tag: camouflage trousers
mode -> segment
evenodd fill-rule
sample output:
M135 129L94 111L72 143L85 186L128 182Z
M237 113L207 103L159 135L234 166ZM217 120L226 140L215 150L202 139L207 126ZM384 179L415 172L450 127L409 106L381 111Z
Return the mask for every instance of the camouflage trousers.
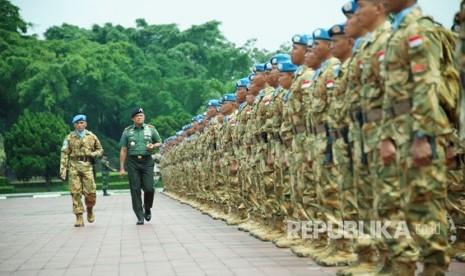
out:
M257 154L257 159L261 174L263 176L262 181L261 194L263 207L262 210L262 217L269 219L271 219L275 214L274 206L276 205L276 196L274 192L274 184L275 180L274 175L274 166L268 165L268 157L271 151L271 146L270 142L266 143L262 143L261 146L262 150Z
M358 213L357 198L355 192L355 186L353 176L353 172L352 151L348 144L344 141L343 137L333 141L333 147L332 147L334 163L338 172L337 179L339 198L339 207L341 215L343 221L357 221L358 217Z
M399 177L400 188L402 191L401 206L406 215L407 223L410 234L412 235L419 249L409 246L402 246L407 244L401 239L397 247L388 247L393 250L392 254L394 258L406 261L416 261L421 258L423 263L429 263L439 265L445 267L449 265L450 259L446 251L448 247L448 237L445 202L447 191L446 180L445 150L444 146L445 142L442 138L434 138L431 142L433 153L433 158L429 165L418 168L414 166L410 151L412 146L413 141L409 141L402 145L398 148L397 165L400 171Z
M286 149L284 145L279 142L275 144L275 167L278 167L280 175L279 176L281 181L275 181L275 192L277 196L277 200L279 207L279 212L282 217L282 221L292 220L291 217L294 211L294 207L292 201L291 181L290 172L289 161L287 161L287 167L282 163L282 159L287 159L290 153L290 149ZM277 172L276 168L274 172Z
M260 200L259 196L260 196L258 187L257 180L259 172L256 166L256 159L255 157L256 153L256 149L252 148L250 153L246 158L246 180L247 178L246 184L247 204L249 208L248 211L250 215L256 218L261 216Z
M299 169L299 192L302 196L302 205L303 209L301 214L302 220L309 221L314 221L321 220L321 213L319 207L319 202L316 193L316 183L314 175L313 167L310 167L307 163L307 158L314 144L314 136L310 135L304 137L304 153L302 162Z
M371 226L370 222L375 220L376 218L373 212L374 196L374 182L367 163L362 162L362 143L359 137L355 136L352 146L353 150L353 178L355 189L355 193L357 200L357 207L358 221L362 221L363 225L362 229L358 229L365 235L358 235L354 242L354 251L360 255L364 255L369 252L372 252L374 248L374 242L370 236L371 230Z
M465 229L465 182L464 177L465 169L465 165L462 163L456 162L460 164L454 164L449 167L447 171L447 198L446 203L447 211L451 218L456 228L461 229Z
M74 214L82 214L84 210L82 202L82 195L84 195L86 207L91 208L95 205L96 201L96 185L94 179L93 172L93 168L90 162L76 161L72 160L70 163L69 172L69 186L71 197L72 197L73 211Z
M293 136L291 149L291 153L292 154L288 155L289 159L290 185L291 189L292 203L294 207L294 211L292 215L292 221L301 221L306 218L301 214L305 214L302 199L304 186L301 182L303 178L301 174L302 172L302 165L304 162L305 152L304 145L305 141L305 137L304 133L298 133Z
M325 154L327 149L327 140L326 135L324 132L314 136L313 170L316 186L316 192L323 220L332 224L332 234L337 236L341 230L339 226L342 219L339 207L338 186L337 182L338 172L333 162L329 160L328 156Z
M109 183L109 175L108 173L106 174L102 174L102 189L104 190L108 189Z

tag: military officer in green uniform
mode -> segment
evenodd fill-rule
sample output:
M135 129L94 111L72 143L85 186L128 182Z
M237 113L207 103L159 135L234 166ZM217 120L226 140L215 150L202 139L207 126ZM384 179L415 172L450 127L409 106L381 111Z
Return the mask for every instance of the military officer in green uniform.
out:
M102 172L102 183L103 195L106 196L111 196L107 192L109 181L109 175L110 171L112 171L116 172L116 169L112 168L108 160L108 156L105 154L104 153L101 160Z
M125 174L124 164L127 158L127 166L133 209L137 217L137 225L144 224L144 219L150 222L151 216L151 208L153 203L154 191L154 161L152 157L153 150L162 146L162 141L156 129L152 125L144 124L145 116L142 108L138 107L131 110L131 120L135 123L124 130L120 140L120 177L123 178ZM142 207L141 188L144 192L144 205L145 213Z

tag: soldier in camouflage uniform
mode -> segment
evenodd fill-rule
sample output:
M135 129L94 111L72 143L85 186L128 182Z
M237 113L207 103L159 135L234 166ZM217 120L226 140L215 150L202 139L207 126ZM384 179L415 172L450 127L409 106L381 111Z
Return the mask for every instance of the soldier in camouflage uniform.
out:
M103 194L104 196L108 196L111 195L107 193L107 191L109 183L109 175L110 171L116 172L115 171L117 170L111 167L106 154L103 154L101 161L102 173L102 184Z
M446 142L445 136L451 134L452 128L444 110L439 104L437 84L440 80L440 58L442 53L441 42L433 35L435 26L430 19L425 18L419 6L413 1L402 2L390 0L384 0L386 10L395 14L395 21L393 25L393 32L388 42L384 60L384 72L386 95L383 105L383 125L381 149L381 157L385 166L394 163L399 170L399 184L402 194L400 206L391 209L390 214L403 219L404 213L410 231L418 246L412 245L407 235L386 240L394 262L394 275L415 275L415 262L419 260L424 263L424 275L443 275L448 267L450 259L447 253L448 241L445 200L447 191L446 182L445 150Z
M351 150L348 146L348 119L344 102L344 94L346 90L348 68L352 59L352 49L354 45L354 39L347 36L343 24L338 24L329 29L329 34L331 38L331 51L334 56L340 60L342 64L334 70L334 88L332 93L329 97L328 118L328 122L329 134L331 139L332 161L338 174L336 179L338 187L339 207L342 221L356 221L356 205L355 188L353 184L351 162ZM319 260L320 264L335 266L351 263L355 261L356 257L352 249L351 239L343 235L337 242L334 254L329 255Z
M306 162L301 165L300 181L302 198L303 210L304 211L302 215L306 221L316 221L321 219L321 213L319 209L319 203L316 194L316 184L313 171L310 162L310 153L313 147L313 136L312 136L309 122L308 109L310 105L310 92L313 89L312 80L316 71L321 65L321 61L313 52L314 41L312 37L307 43L307 47L305 55L305 63L308 69L302 77L301 87L302 93L302 112L306 130L306 138L304 146L305 152L304 161ZM307 239L304 244L291 247L293 253L300 257L308 257L313 250L312 245L314 241L311 239Z
M264 63L264 72L256 72L256 75L254 79L254 84L258 85L261 89L259 98L256 103L255 116L255 126L254 130L256 153L255 157L256 167L260 172L257 183L259 187L259 194L261 210L260 210L263 221L262 225L258 230L251 231L252 235L256 235L260 239L264 241L269 241L273 240L272 212L274 181L274 167L268 165L267 161L270 148L269 146L268 131L266 127L267 116L270 106L271 100L275 87L271 86L268 82L272 67L271 63ZM277 82L273 85L277 86Z
M76 216L75 228L84 226L83 213L82 195L84 195L87 212L87 219L90 224L95 220L93 210L96 200L96 187L94 178L92 162L97 157L103 154L103 149L96 135L86 129L87 123L87 117L81 114L75 116L72 121L74 125L75 130L68 134L64 140L61 151L60 170L60 178L64 181L66 178L66 173L69 172L69 186L73 204L73 212Z
M238 218L230 224L238 224L244 222L248 215L245 198L246 198L245 190L247 178L246 178L244 165L246 156L246 150L244 146L245 139L243 138L245 130L247 115L249 108L247 104L246 99L250 82L248 78L241 78L236 84L236 101L239 106L235 118L234 124L232 127L232 137L234 157L232 164L232 170L237 172L237 187L232 187L232 192L236 191L235 198L237 206Z
M391 202L398 202L400 198L398 183L397 171L395 165L383 166L379 157L378 147L381 128L380 124L382 112L381 108L384 95L384 81L380 71L385 55L385 46L391 31L391 25L387 18L387 14L380 0L356 0L358 7L356 13L360 24L369 30L370 34L362 47L361 65L361 96L360 100L363 116L362 138L363 144L363 160L359 169L359 176L357 186L358 197L364 200L359 200L359 216L366 224L371 221L380 220L383 224L388 218L388 214ZM392 269L388 250L384 242L384 237L378 237L374 239L366 234L359 238L358 246L366 246L366 253L371 252L376 260L375 250L379 251L378 267L372 268L376 270L381 269L380 273L389 273ZM390 201L380 201L381 197L391 196ZM388 228L388 232L395 234L395 228ZM379 216L373 212L373 208L379 212ZM396 218L390 218L395 224Z
M321 66L315 73L313 77L312 83L313 90L309 91L309 102L308 111L313 145L311 152L312 167L316 184L316 193L322 215L322 220L327 222L333 224L332 233L321 233L314 241L313 247L314 251L310 255L318 262L331 254L337 254L334 240L330 239L328 244L326 238L328 234L333 234L337 235L339 230L336 224L342 219L339 210L339 205L337 183L337 172L332 161L331 152L331 141L327 122L328 104L328 98L331 97L334 87L334 73L341 63L337 58L333 57L330 51L330 38L327 30L320 28L313 31L313 37L314 43L313 50L315 54L322 62ZM338 263L334 263L333 265L338 265Z
M299 222L306 219L302 214L305 213L302 201L302 187L300 184L301 167L305 162L304 157L305 125L302 119L302 97L301 90L302 78L308 69L305 64L305 53L310 36L305 34L300 35L294 35L292 39L293 46L291 53L291 62L299 67L294 74L294 78L283 105L283 122L281 126L280 132L285 148L285 152L283 156L285 162L284 166L289 167L289 173L290 177L289 190L290 194L284 196L289 196L292 203L287 210L287 215L285 219L285 223ZM289 239L285 238L274 243L280 247L288 247L303 243L302 239Z
M224 212L228 215L224 219L234 219L235 215L235 210L236 204L233 191L232 191L231 187L237 187L237 181L234 174L231 170L231 166L233 157L232 146L232 133L236 118L236 114L237 107L235 94L231 93L223 96L224 101L221 112L224 116L223 130L222 139L223 156L222 161L222 168L223 176L225 180L225 184L224 188L225 192L223 203Z
M462 86L461 105L460 123L458 127L459 133L455 135L456 139L454 143L456 155L449 163L448 177L449 181L448 186L447 207L456 227L456 240L451 244L451 248L449 253L451 257L454 257L461 262L465 262L465 222L464 218L465 206L465 178L464 180L465 168L465 108L465 82L465 7L465 0L461 2L460 11L455 17L455 24L459 29L459 37L456 48L456 58Z
M277 54L270 59L272 70L269 74L267 82L275 89L271 97L267 113L267 120L265 126L266 131L268 135L269 147L267 162L268 166L272 166L274 173L274 186L269 199L273 214L272 218L273 227L281 237L285 230L285 226L283 222L285 213L283 211L281 207L281 200L284 188L283 181L286 177L283 177L283 171L282 164L280 161L284 150L279 133L279 131L282 121L282 111L283 105L284 89L279 82L279 73L278 64L285 62L290 62L290 55L286 54Z

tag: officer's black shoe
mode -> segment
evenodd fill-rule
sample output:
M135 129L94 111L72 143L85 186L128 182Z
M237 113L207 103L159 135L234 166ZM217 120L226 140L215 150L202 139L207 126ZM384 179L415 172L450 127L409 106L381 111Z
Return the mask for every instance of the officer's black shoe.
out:
M145 212L144 216L146 221L150 221L151 219L151 211L150 209L146 209Z
M144 219L142 218L138 218L137 222L135 223L138 225L143 225L144 223Z

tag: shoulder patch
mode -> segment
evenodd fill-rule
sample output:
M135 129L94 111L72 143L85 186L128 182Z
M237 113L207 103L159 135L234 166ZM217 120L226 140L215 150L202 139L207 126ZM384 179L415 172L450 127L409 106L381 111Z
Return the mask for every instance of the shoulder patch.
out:
M341 65L337 65L334 69L334 76L336 79L339 75L341 69Z

